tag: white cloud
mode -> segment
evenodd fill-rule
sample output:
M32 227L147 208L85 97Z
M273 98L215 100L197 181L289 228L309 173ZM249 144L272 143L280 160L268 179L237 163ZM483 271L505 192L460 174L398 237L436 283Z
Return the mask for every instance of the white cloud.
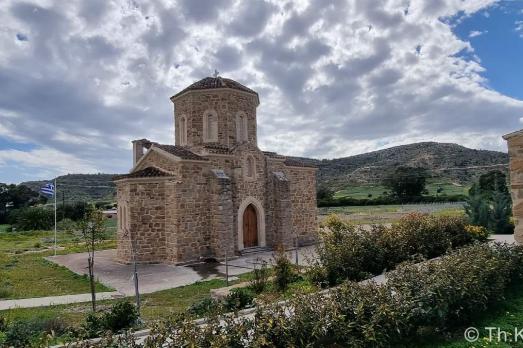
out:
M25 173L19 173L27 177L27 171L36 178L46 178L41 173L42 171L46 175L51 174L54 176L65 173L94 173L98 172L97 168L86 161L81 160L72 155L64 153L48 148L43 148L28 151L14 150L0 150L0 168L8 166L13 166L24 169Z
M489 83L480 75L485 71L478 59L462 59L460 52L473 52L472 46L455 35L445 19L458 15L469 16L479 11L485 12L495 0L389 0L385 1L351 0L256 1L255 5L246 6L244 1L213 1L212 7L193 0L141 2L123 0L105 1L34 1L30 3L4 0L0 14L0 137L29 141L45 151L39 154L44 162L33 161L35 150L25 152L28 159L22 164L48 162L59 154L64 161L74 163L76 171L95 170L120 173L130 168L129 140L144 137L163 142L173 142L172 105L168 98L192 82L209 75L217 68L223 76L238 80L259 92L261 101L258 111L259 139L261 148L286 154L325 157L343 156L378 148L384 145L436 139L504 150L500 135L520 127L519 117L523 117L523 103L484 87ZM59 170L72 171L70 166L58 166ZM484 32L473 31L470 38ZM9 170L4 154L4 170Z
M474 30L469 33L469 38L472 38L480 36L487 33L489 31L480 31Z
M523 20L521 21L516 21L515 24L516 27L515 28L516 32L521 36L519 37L523 37Z

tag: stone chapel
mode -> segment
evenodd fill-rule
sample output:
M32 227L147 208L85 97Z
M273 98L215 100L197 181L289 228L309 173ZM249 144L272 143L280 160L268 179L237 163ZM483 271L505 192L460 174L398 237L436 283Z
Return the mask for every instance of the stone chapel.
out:
M133 141L133 167L129 174L115 177L118 207L117 258L123 262L131 262L134 254L138 262L147 263L164 262L176 264L208 258L222 259L226 254L231 257L242 253L273 248L281 244L285 247L314 243L317 226L316 191L316 168L306 163L271 152L260 151L257 144L257 108L260 98L255 91L233 80L217 76L203 78L169 98L174 105L175 145L160 144L146 139Z

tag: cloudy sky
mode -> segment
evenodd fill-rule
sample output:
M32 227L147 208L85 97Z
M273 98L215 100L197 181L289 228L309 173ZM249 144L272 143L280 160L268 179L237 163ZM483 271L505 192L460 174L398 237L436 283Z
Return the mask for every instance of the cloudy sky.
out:
M258 91L262 102L258 110L259 144L262 149L293 155L334 158L417 141L455 142L470 147L507 151L500 135L523 127L523 2L484 0L305 0L301 1L223 0L107 0L29 1L0 0L0 182L16 182L53 177L58 174L97 172L122 173L131 167L130 140L145 137L158 142L172 143L174 134L170 96L189 84L218 70L221 76L232 78Z

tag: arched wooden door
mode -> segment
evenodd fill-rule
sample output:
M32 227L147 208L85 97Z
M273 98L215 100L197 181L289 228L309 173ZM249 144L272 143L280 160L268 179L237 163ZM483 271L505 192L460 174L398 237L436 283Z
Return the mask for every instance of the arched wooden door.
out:
M258 230L257 232L258 227L256 211L252 203L245 208L243 215L243 238L244 248L254 247L258 245Z

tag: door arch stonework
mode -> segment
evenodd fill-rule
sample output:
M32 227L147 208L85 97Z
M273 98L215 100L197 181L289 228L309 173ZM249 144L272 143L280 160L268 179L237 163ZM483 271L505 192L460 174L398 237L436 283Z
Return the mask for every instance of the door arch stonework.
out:
M245 210L249 205L253 206L256 212L257 228L257 241L258 246L262 247L266 246L265 221L265 212L262 205L260 201L253 197L246 197L240 205L237 214L238 226L237 230L238 230L237 236L238 242L238 250L242 250L245 248L244 243L244 214Z

